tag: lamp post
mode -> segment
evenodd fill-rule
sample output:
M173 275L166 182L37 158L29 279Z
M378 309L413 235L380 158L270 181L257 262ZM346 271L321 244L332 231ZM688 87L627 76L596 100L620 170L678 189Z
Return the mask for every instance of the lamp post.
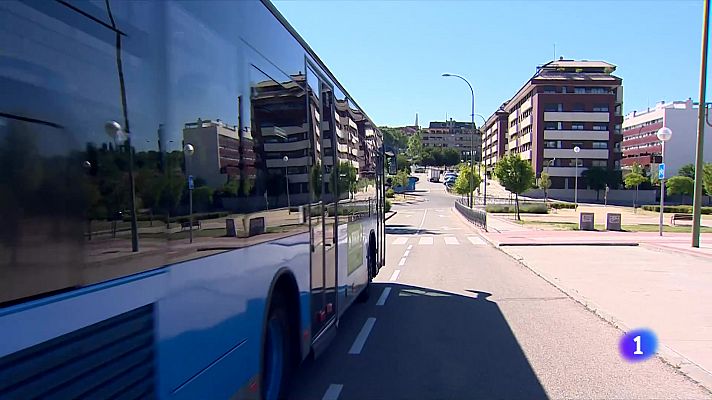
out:
M553 164L556 159L554 156L547 164L546 167L546 172L548 176L549 174L549 167ZM547 204L548 198L547 194L548 188L544 188L545 200L545 204ZM550 180L550 177L549 178Z
M475 122L475 98L474 91L471 85L468 80L463 77L461 75L445 73L441 75L444 77L456 77L462 80L467 84L471 91L472 106L472 110L471 119L473 128L473 132L471 136L470 151L470 158L472 173L470 176L469 189L469 197L468 195L470 209L473 207L473 197L472 193L474 184L474 178L473 174L474 170L474 160L473 156L474 146L474 135L476 131Z
M485 164L484 184L483 199L483 203L486 207L487 195L487 165ZM486 123L486 119L480 114L474 114L480 117L483 121L483 125L480 126L485 127ZM480 157L482 158L483 153Z
M127 148L129 156L128 165L128 172L130 196L131 220L131 232L132 252L139 252L138 239L138 231L136 210L135 201L135 186L133 168L133 150L131 144L131 136L123 130L122 126L117 121L107 121L104 127L106 134L112 138L117 144L125 144Z
M576 146L575 146L573 150L575 154L575 208L577 211L578 204L577 200L578 186L578 154L580 151L580 147Z
M193 243L193 180L192 175L190 175L192 169L191 162L192 156L194 153L194 146L189 143L184 145L184 154L186 162L186 172L188 175L189 203L189 243Z
M661 142L661 159L663 167L663 174L660 178L661 187L660 202L659 225L659 236L663 236L664 201L665 191L664 162L665 164L665 142L671 139L672 134L672 130L666 127L662 127L656 133L657 137Z
M291 214L291 206L289 189L288 176L288 168L287 163L289 159L289 157L285 155L283 158L283 160L285 164L285 181L287 197L288 207L288 213Z

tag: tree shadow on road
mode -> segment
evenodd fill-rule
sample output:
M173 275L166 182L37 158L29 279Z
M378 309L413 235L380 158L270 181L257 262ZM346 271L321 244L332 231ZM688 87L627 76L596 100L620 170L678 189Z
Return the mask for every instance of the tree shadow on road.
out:
M420 229L415 227L411 225L391 224L387 224L385 228L386 234L395 235L414 235L418 234L427 235L439 235L439 232L426 229Z
M423 287L395 284L373 283L372 298L368 305L354 307L342 320L337 338L322 357L308 364L300 373L300 379L292 395L294 399L321 397L330 383L344 384L339 400L356 399L546 399L546 394L497 304L489 300L490 293L473 290L474 296L446 292ZM376 321L361 354L351 355L347 352L367 317L375 317ZM392 288L385 306L376 306L375 302L386 287Z

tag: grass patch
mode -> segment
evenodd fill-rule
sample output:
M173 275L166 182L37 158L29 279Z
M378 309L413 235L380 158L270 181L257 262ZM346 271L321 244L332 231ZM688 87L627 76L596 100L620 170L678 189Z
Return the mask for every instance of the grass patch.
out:
M638 232L659 232L659 224L636 224L634 225L623 225L622 228L627 231ZM668 225L663 225L663 232L672 232L691 233L692 229L691 225L672 226ZM712 228L703 226L701 229L701 233L712 233Z
M665 206L663 212L666 213L684 213L691 214L693 213L692 206L686 205L680 205L678 206ZM644 205L640 208L647 211L660 212L660 206ZM707 215L712 214L712 207L701 207L701 214Z

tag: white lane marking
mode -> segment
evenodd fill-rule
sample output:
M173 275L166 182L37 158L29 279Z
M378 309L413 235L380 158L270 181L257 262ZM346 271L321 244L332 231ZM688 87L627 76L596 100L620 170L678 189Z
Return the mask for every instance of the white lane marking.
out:
M423 217L419 226L418 230L416 234L420 234L421 231L424 224L428 209L424 209Z
M421 245L432 245L433 243L433 237L431 236L424 236L420 238L419 243Z
M456 237L444 237L445 243L449 245L459 245L459 242Z
M383 306L385 303L391 291L391 287L386 287L383 291L376 304L378 306Z
M406 258L404 257L402 258L401 258L399 262L399 266L403 266L405 264Z
M408 250L412 249L413 245L411 243L409 246L408 244L407 250Z
M362 328L353 344L349 351L349 354L360 354L371 331L377 319L373 317L369 317L365 322Z
M408 250L406 250L403 255L403 258L407 257L409 255L410 251Z
M394 245L403 245L407 243L408 238L404 237L398 237L391 243Z
M468 236L468 240L474 245L484 245L485 243L480 237L472 236Z
M343 384L331 384L327 389L327 390L322 398L322 400L337 400L343 388Z
M400 273L400 270L395 270L390 278L390 281L396 281Z
M439 217L443 218L447 216L443 215L438 215L438 217Z

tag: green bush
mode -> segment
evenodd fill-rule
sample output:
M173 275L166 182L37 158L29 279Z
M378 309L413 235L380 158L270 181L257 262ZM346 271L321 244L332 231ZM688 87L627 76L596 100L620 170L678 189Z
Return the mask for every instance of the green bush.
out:
M547 206L543 203L520 203L520 213L547 214L548 212ZM486 211L492 213L515 213L515 204L491 204L486 206Z
M679 206L664 206L664 213L683 213L692 214L693 212L692 206L681 205ZM642 209L649 211L660 212L660 206L644 205ZM712 214L712 207L701 207L701 213L707 215Z
M393 198L395 197L395 193L393 189L388 189L386 192L386 197L389 198Z
M386 200L385 203L385 212L389 212L391 209L392 204L391 203L389 200Z
M573 203L557 202L548 203L550 208L559 209L573 209L575 208L575 204Z

